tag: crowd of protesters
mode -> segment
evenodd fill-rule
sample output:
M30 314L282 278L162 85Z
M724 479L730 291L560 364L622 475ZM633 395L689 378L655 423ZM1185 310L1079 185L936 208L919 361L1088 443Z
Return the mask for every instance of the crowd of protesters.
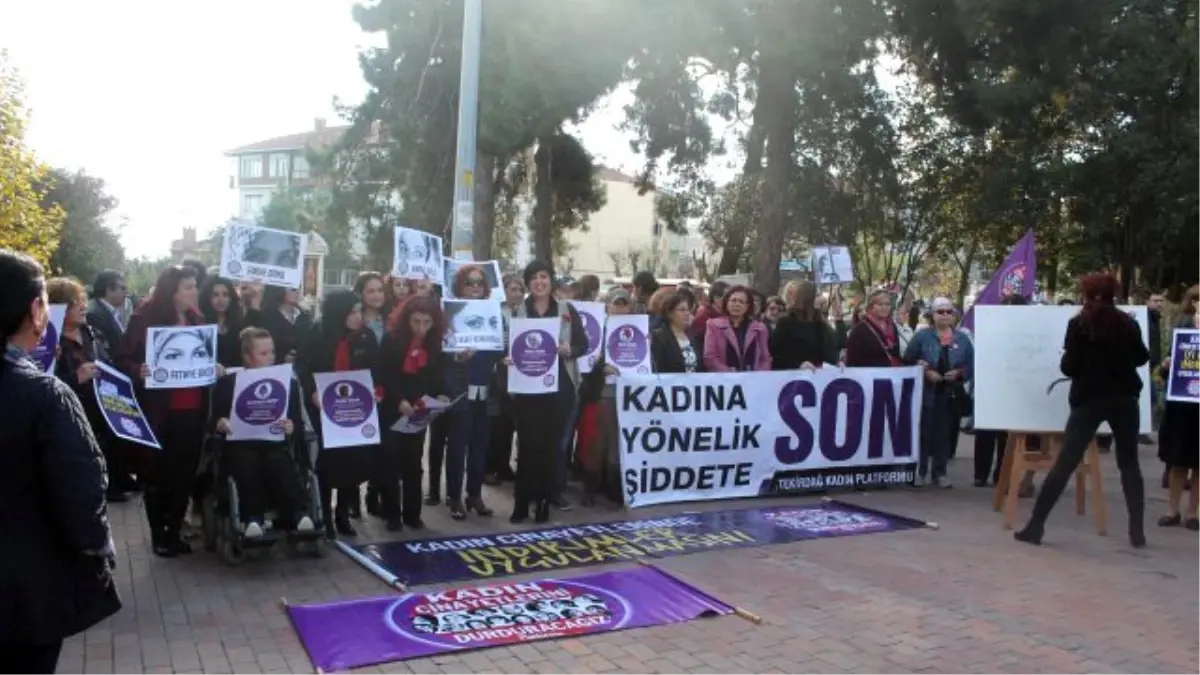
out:
M192 552L185 523L212 488L205 475L205 438L228 430L229 377L210 388L145 390L145 343L149 327L215 324L218 328L217 359L223 369L293 364L297 402L287 423L288 434L321 439L316 374L356 370L372 371L383 438L380 444L317 453L321 518L325 537L354 537L363 514L381 518L389 531L423 529L422 510L444 503L454 521L493 516L482 487L515 484L511 523L550 521L552 510L570 510L567 488L572 476L583 479L585 506L602 496L620 502L617 419L609 367L602 362L582 375L576 361L587 352L587 335L573 301L603 301L608 315L649 314L649 352L655 373L685 373L921 366L925 379L916 485L951 486L947 469L970 409L975 353L971 336L956 326L961 313L947 297L918 304L887 289L869 290L845 313L841 293L825 294L812 280L791 281L776 298L718 280L705 290L687 283L664 289L650 273L638 273L630 288L614 287L601 295L599 278L557 279L550 263L535 261L501 281L505 345L513 318L560 317L558 389L542 394L507 393L508 357L497 352L443 352L444 317L436 284L363 272L352 290L331 292L323 300L316 319L294 290L234 282L191 262L163 269L147 299L132 303L122 274L109 270L95 278L90 294L71 278L46 279L38 265L18 253L0 252L0 335L8 348L0 372L0 403L20 421L5 473L6 498L34 509L15 509L3 529L33 581L3 589L0 631L44 650L0 653L36 673L64 637L120 608L107 571L113 552L104 506L141 490L155 555L169 558ZM1144 500L1137 454L1136 400L1141 384L1134 371L1149 359L1158 370L1170 367L1151 337L1150 348L1116 305L1114 279L1094 274L1081 282L1082 311L1069 327L1061 371L1072 379L1071 414L1059 463L1046 478L1030 521L1017 538L1039 543L1047 516L1101 422L1110 423L1130 517L1130 540L1142 546ZM1196 406L1170 403L1164 415L1159 453L1168 467L1169 511L1158 523L1197 529ZM118 368L135 382L139 403L162 448L154 452L120 441L105 425L90 385L98 361ZM56 371L43 376L24 359L45 329L47 303L67 305ZM1005 444L1003 432L976 431L976 486L997 482ZM393 430L394 422L413 413L425 397L458 402L418 434ZM466 263L448 283L457 298L489 299L490 287L484 267ZM288 504L255 504L242 526L247 537L262 533L265 510L287 510ZM78 597L61 606L38 599L63 596L40 589L72 584ZM1186 298L1179 325L1197 325L1195 287ZM46 539L44 524L53 521L74 552ZM311 530L312 519L296 517L284 527ZM1188 509L1180 511L1181 493L1190 488Z

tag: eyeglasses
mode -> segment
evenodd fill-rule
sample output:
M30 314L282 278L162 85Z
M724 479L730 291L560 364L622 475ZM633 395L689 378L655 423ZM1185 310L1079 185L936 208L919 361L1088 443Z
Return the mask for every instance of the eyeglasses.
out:
M484 279L478 278L470 278L465 280L464 284L468 286L479 287L483 287L486 283Z
M935 311L935 314L940 315L952 315L955 311L951 309L940 309Z

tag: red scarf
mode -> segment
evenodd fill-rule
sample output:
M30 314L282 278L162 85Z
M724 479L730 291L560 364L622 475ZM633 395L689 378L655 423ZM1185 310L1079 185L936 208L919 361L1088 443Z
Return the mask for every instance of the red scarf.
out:
M428 353L420 340L414 340L406 352L405 359L402 368L402 373L409 375L415 374L425 367L428 363Z
M334 354L334 359L333 368L334 372L342 372L349 371L351 367L349 340L348 338L343 338L337 344Z
M894 367L902 365L901 361L897 358L896 354L898 349L898 340L894 324L890 319L881 321L869 314L864 315L872 328L881 336L881 341L889 359L890 364Z

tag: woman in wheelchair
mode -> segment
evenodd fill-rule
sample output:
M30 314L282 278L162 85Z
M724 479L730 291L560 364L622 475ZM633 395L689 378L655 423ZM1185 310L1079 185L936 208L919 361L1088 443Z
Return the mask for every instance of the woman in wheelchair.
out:
M224 474L232 478L237 490L243 536L248 539L260 538L264 535L263 524L267 512L272 506L276 513L276 530L293 529L298 532L310 532L315 528L312 519L305 514L305 495L296 464L294 451L295 433L303 428L299 387L291 379L287 416L280 421L285 437L280 441L249 440L239 441L226 439L219 460L218 475ZM245 369L252 369L275 365L275 350L271 334L262 328L250 327L241 332L241 350ZM214 388L210 429L217 434L227 437L230 428L236 373L220 378Z

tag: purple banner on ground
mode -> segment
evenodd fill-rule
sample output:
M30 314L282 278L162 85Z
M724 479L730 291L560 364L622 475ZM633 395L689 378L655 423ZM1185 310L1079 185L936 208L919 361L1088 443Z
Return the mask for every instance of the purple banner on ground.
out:
M963 318L961 326L969 330L974 330L974 321L973 310L975 305L999 305L1005 296L1020 295L1030 299L1036 291L1036 244L1034 232L1031 228L1015 245L988 283L975 299L972 307Z
M353 548L371 563L392 574L407 586L471 579L491 579L514 575L547 572L638 559L671 557L704 551L762 546L820 538L893 531L925 526L925 522L833 501L814 504L700 512L661 517L501 533L360 545Z
M1175 329L1172 335L1169 354L1171 361L1166 386L1166 397L1168 401L1200 403L1200 329Z
M565 579L553 579L446 590L328 604L287 607L293 624L314 665L322 671L342 670L457 651L516 644L532 641L682 622L703 616L732 614L734 609L655 567L639 567Z

